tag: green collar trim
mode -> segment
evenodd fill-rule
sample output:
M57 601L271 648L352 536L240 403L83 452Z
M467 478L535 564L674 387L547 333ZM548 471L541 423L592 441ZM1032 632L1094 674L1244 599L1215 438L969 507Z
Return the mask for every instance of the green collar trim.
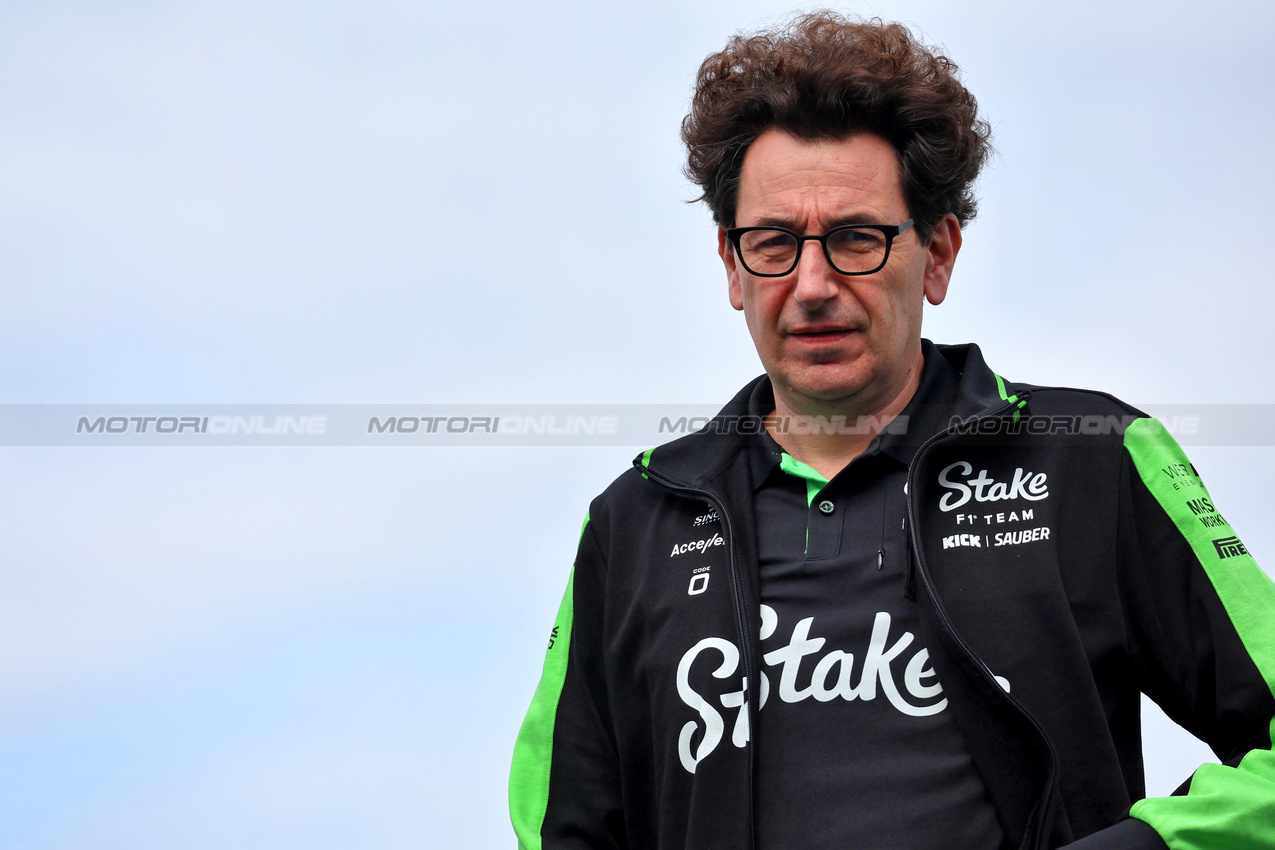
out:
M993 372L996 382L998 391L1001 399L1010 403L1017 403L1017 409L1013 410L1012 421L1016 424L1020 419L1021 411L1026 405L1026 400L1021 400L1015 395L1009 395L1003 379L999 374Z
M802 479L806 481L807 491L808 507L812 504L815 497L821 489L829 483L828 479L815 469L807 464L794 458L786 453L781 453L780 467L784 472Z

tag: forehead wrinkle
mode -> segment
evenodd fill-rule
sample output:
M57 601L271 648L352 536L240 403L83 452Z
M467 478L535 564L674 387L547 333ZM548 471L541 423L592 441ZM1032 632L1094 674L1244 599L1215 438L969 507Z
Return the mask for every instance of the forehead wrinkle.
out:
M768 191L764 189L740 205L740 212L747 210L761 224L774 224L796 229L812 225L831 227L847 223L878 223L889 212L884 192L871 191L846 193L840 186L814 185L794 188L781 184Z
M744 224L740 213L749 216L749 224L758 223L782 225L795 230L808 229L812 224L822 228L847 223L881 223L883 218L892 218L891 207L897 205L906 210L897 174L897 158L890 147L888 157L881 157L882 148L862 147L852 155L845 155L844 142L810 143L790 138L781 141L787 149L778 157L772 148L762 160L746 155L741 175L737 223Z

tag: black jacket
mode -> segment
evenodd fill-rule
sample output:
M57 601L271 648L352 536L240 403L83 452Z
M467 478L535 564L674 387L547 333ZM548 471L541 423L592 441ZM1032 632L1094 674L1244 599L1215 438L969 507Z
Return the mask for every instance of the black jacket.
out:
M937 347L962 375L949 429L921 436L909 470L899 592L917 599L924 643L1012 847L1126 848L1275 847L1275 755L1271 751L1275 672L1275 587L1249 556L1173 439L1153 420L1103 393L1006 383L986 367L976 346ZM752 383L704 430L645 453L590 506L572 575L550 641L542 678L516 744L509 797L520 848L754 848L752 703L741 694L759 692L758 594L751 476L744 449L756 438L745 414ZM1172 797L1145 799L1140 730L1140 693L1148 694L1177 722L1210 744L1223 764L1203 766ZM722 692L702 695L685 689L687 649L702 644L713 652ZM1029 516L1012 527L1020 536L1000 539L994 526L956 525L958 513Z

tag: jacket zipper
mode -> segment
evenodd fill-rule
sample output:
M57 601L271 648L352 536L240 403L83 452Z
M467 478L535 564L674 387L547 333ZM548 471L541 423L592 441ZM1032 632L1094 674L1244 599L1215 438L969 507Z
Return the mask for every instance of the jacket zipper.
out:
M912 549L916 559L916 571L942 626L965 655L976 664L997 693L1002 693L1016 711L1025 718L1045 743L1049 757L1049 770L1041 799L1046 809L1052 795L1057 773L1057 757L1052 743L1036 719L1011 695L1003 689L988 666L968 645L955 629L947 615L930 580L921 550L914 508L914 473L922 455L930 446L960 430L987 419L997 417L1009 412L1027 400L1028 394L1023 392L1017 400L958 425L953 425L926 440L914 455L907 474L907 518ZM1031 847L1040 847L1041 833L1045 826L1043 807Z
M757 728L756 708L753 691L753 670L750 635L747 624L745 599L735 551L735 537L728 513L723 502L708 492L676 483L645 466L641 471L666 489L702 498L714 506L722 520L727 535L729 560L737 627L740 637L740 647L744 676L745 703L748 719L749 734L746 748L747 762L749 829L750 849L757 849L754 797L755 750L754 745Z

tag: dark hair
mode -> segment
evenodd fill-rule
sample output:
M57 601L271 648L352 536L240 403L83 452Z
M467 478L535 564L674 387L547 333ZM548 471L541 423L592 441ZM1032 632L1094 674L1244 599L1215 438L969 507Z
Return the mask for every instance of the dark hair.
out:
M978 116L976 100L958 79L958 67L937 49L923 44L901 25L878 20L852 20L832 11L804 14L783 25L749 35L735 34L723 51L708 56L699 69L689 114L682 122L682 137L688 153L685 175L699 186L718 226L734 227L739 176L747 149L766 129L777 128L804 140L843 139L860 132L877 133L892 144L897 153L902 191L921 238L928 242L935 224L950 212L964 225L975 216L977 205L971 186L991 152L989 124Z

